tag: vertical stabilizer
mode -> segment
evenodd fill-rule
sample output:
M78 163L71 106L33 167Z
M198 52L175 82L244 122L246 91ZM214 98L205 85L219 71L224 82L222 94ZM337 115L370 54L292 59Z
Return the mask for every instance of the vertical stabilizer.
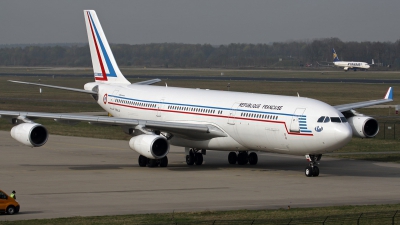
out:
M120 71L116 62L113 55L107 40L97 16L95 10L84 10L84 13L88 39L90 49L93 68L95 81L98 82L110 83L114 83L131 84L123 75Z
M333 60L335 62L340 61L334 49L335 48L332 48Z

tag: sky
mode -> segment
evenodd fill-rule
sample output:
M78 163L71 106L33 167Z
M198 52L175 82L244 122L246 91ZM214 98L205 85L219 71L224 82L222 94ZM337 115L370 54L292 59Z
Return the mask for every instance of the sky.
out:
M386 0L382 1L370 0L256 0L111 0L107 1L101 0L0 0L0 44L35 44L58 43L87 43L83 9L92 9L96 11L109 42L121 44L171 43L206 44L217 45L235 43L264 43L294 41L310 41L315 39L336 37L344 41L388 41L393 42L400 39L400 0Z

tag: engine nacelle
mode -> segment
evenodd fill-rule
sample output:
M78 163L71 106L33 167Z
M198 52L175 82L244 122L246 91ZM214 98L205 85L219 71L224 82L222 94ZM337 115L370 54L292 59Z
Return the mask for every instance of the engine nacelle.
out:
M143 134L131 138L129 142L129 147L145 157L152 159L158 159L162 158L168 154L169 150L169 143L164 137L157 135L147 134Z
M376 136L379 131L379 126L378 121L371 117L361 116L355 116L347 119L352 129L353 133L353 135L363 138L371 138Z
M13 127L11 130L11 135L14 139L23 144L32 147L39 147L43 145L47 142L48 138L48 133L45 127L40 124L34 123L23 123Z

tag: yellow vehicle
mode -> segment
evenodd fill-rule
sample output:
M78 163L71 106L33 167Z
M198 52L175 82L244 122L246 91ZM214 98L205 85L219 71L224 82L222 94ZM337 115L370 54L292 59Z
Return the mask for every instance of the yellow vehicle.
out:
M11 215L19 212L20 208L20 206L18 202L13 198L6 194L4 191L0 190L0 213L6 213Z

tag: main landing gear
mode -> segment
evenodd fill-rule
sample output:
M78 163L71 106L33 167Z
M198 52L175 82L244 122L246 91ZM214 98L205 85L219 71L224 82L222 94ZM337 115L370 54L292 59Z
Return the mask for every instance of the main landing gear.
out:
M138 159L138 163L140 167L147 167L145 166L152 167L156 167L158 166L163 167L167 167L168 165L168 160L167 156L164 157L160 159L150 159L142 155L140 155Z
M249 155L247 151L239 151L239 153L237 155L236 152L230 152L228 156L228 160L229 164L235 164L244 165L248 163L251 165L256 165L258 161L258 157L256 153L255 152L251 152Z
M321 161L320 160L322 156L321 154L319 155L307 155L305 156L306 158L310 163L305 169L305 175L308 177L315 177L319 176L319 170L318 166L315 166L318 164L317 161Z
M194 164L198 165L202 165L203 163L203 155L206 155L206 150L204 149L200 149L190 148L188 152L187 151L186 160L187 165L194 165Z

